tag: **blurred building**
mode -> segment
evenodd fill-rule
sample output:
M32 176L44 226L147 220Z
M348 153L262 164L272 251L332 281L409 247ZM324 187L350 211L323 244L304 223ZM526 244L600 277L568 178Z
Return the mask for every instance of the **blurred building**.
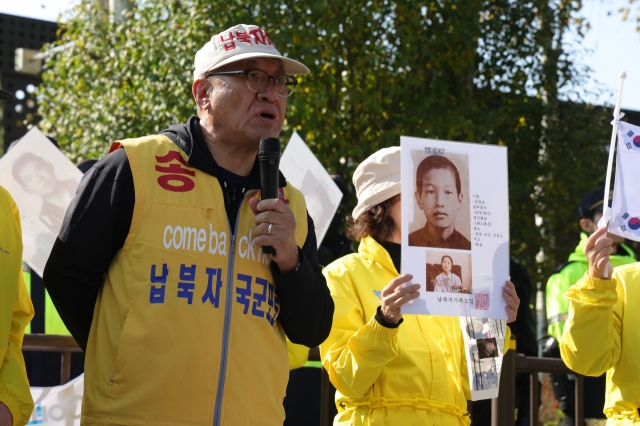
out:
M34 91L41 81L40 77L42 60L33 59L46 43L54 42L58 28L57 23L10 15L0 13L0 87L14 94L16 98L14 102L5 102L0 113L0 121L2 125L0 131L0 157L11 142L23 136L28 130L28 126L38 122L37 101Z

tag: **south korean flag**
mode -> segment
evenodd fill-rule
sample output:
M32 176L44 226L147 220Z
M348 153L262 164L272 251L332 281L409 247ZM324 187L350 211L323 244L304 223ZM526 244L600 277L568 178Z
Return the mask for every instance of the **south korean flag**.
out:
M619 153L624 152L635 151L640 153L640 127L624 122L620 121L618 124L618 129Z
M618 142L616 164L614 195L610 213L609 232L636 241L640 241L640 187L638 183L640 179L640 127L619 121L618 126Z

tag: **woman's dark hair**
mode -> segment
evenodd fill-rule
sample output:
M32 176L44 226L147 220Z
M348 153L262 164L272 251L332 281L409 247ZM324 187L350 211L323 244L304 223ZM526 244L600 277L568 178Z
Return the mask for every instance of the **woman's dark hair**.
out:
M452 266L454 266L454 263L452 257L448 255L444 255L441 260L441 265L445 258L448 258L450 261Z
M379 242L387 241L395 233L395 225L390 213L393 205L400 200L400 193L371 208L355 220L350 215L347 219L348 224L347 231L347 235L351 240L359 241L366 236L370 236Z

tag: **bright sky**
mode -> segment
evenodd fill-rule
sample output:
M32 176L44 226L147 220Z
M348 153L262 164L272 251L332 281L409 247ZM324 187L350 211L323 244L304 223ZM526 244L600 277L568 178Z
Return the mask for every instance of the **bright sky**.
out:
M629 0L583 0L583 14L587 19L591 27L582 43L588 51L581 59L581 63L593 69L593 77L611 94L598 97L587 95L582 87L578 89L588 101L598 104L614 103L619 80L618 76L621 70L626 70L628 76L625 82L622 101L622 107L640 111L640 54L640 32L636 32L636 22L623 22L618 9L629 6ZM1 0L0 5L0 13L16 15L51 21L55 21L60 14L68 10L81 0ZM565 40L570 44L576 40L576 36L570 36ZM640 4L633 4L640 9ZM635 21L635 14L631 20ZM587 86L587 90L593 86Z
M2 0L0 3L0 13L26 17L49 21L56 21L60 14L70 9L75 5L80 3L80 0L21 0L17 1L13 0Z
M627 75L624 85L622 99L622 107L640 111L640 56L636 53L640 51L640 32L636 31L636 14L632 14L629 21L623 22L619 12L620 8L629 6L629 0L585 0L583 4L583 14L591 26L582 42L583 47L588 49L581 62L593 70L593 77L610 92L609 96L600 97L586 96L587 101L597 104L609 103L613 105L616 99L618 87L620 71L625 70ZM640 11L640 5L636 2L633 6ZM571 42L573 37L568 37L566 41Z

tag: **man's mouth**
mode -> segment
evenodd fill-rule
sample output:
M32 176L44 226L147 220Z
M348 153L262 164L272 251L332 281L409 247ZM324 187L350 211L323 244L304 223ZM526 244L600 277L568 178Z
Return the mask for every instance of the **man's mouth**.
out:
M275 119L275 116L272 114L268 113L264 112L266 113L261 113L260 116L264 118L271 119L271 120Z

